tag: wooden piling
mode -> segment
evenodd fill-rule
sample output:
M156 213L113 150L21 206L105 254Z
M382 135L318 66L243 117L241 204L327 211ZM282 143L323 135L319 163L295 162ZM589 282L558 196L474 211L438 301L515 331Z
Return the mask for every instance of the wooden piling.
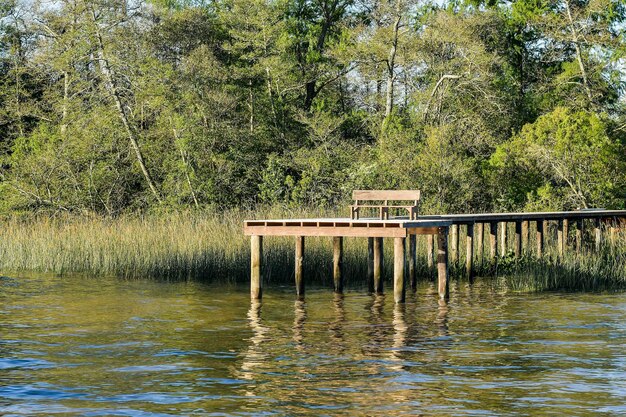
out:
M501 231L500 244L500 256L505 256L507 252L507 226L508 226L507 222L501 222L500 233Z
M541 258L543 254L544 242L544 224L543 220L537 220L536 223L536 233L537 253L537 257Z
M448 270L448 227L439 227L438 238L437 260L438 280L438 293L440 299L448 299L449 295Z
M560 219L557 222L557 242L558 252L559 258L562 258L564 253L564 240L563 225L563 221L564 220Z
M477 224L476 239L477 258L480 264L481 263L482 263L484 255L484 223L481 222Z
M256 235L252 235L251 238L251 299L258 300L262 298L262 243L263 239L262 236Z
M530 227L529 225L529 221L525 220L526 221L522 221L521 244L522 248L521 250L522 252L526 250L528 250L529 240L529 231Z
M576 223L576 231L575 235L576 243L575 241L576 247L576 254L580 254L582 249L583 243L583 219L578 219Z
M433 235L429 234L428 236L427 234L427 265L429 269L432 269L434 265L434 242Z
M567 219L563 219L563 246L565 251L568 247L569 241L569 220Z
M394 240L394 299L395 303L403 303L405 300L405 238L397 237Z
M600 251L601 243L602 243L601 224L602 224L601 219L597 218L596 220L595 218L595 249L597 252Z
M474 224L467 224L466 241L466 276L471 284L473 281L473 271L474 249L473 245L474 235Z
M381 294L383 293L383 271L384 265L383 242L383 238L377 236L374 240L374 292Z
M514 250L514 253L516 258L520 258L522 254L522 222L520 221L516 221L515 224Z
M373 294L374 290L374 237L368 237L368 247L367 270L367 278L368 292Z
M457 264L459 260L459 225L454 224L450 228L450 233L451 241L450 245L451 261L453 264Z
M497 250L497 227L498 223L496 222L490 222L490 256L492 260L497 258L498 255Z
M333 237L333 271L334 291L337 293L342 293L343 291L343 237Z
M416 235L412 234L409 237L409 252L408 259L409 279L411 288L414 292L417 286L416 273L416 253L417 247L416 243L417 239L416 240Z
M296 236L295 257L295 273L296 295L298 299L303 299L305 290L303 273L304 251L304 240L305 240L303 236Z

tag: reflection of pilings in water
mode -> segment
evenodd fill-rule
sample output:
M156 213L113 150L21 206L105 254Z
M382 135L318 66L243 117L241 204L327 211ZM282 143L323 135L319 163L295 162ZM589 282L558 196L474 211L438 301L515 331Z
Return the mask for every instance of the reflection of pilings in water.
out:
M368 340L365 349L367 350L366 354L373 354L380 353L385 343L385 327L387 324L384 319L384 308L385 294L375 294L370 297L370 301L367 305L366 309L369 310L368 323L369 323Z
M392 324L394 329L392 354L395 359L401 359L401 351L406 347L408 327L405 316L406 315L405 306L404 304L395 304L394 307Z
M293 340L297 349L300 351L303 351L305 346L304 343L304 325L306 321L307 316L306 309L306 302L302 300L296 300L294 303L294 312L293 335Z
M438 299L438 307L437 316L435 321L436 325L437 323L439 336L449 336L448 322L448 318L449 308L447 300Z
M267 354L263 352L262 347L263 343L268 340L267 332L270 330L262 324L261 313L261 309L262 305L260 300L253 299L247 314L249 326L253 333L252 337L249 339L250 343L244 355L238 378L251 381L254 380L255 368L263 364L266 360ZM257 394L251 389L249 389L245 391L245 396L253 396Z
M344 352L345 348L344 344L345 340L344 328L346 321L346 315L344 301L344 295L340 293L335 293L333 302L335 315L334 320L329 325L329 329L332 341L332 347L338 349L336 350L340 353Z

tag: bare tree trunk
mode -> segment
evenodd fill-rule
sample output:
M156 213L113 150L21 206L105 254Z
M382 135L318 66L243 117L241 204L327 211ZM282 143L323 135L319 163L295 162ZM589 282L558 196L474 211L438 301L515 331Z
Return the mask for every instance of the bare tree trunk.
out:
M173 127L172 129L175 141L178 143L182 161L183 162L185 177L193 199L195 205L197 209L199 206L195 191L192 184L189 174L189 165L186 158L184 149L180 144L177 130Z
M565 0L566 11L569 22L569 27L576 53L577 60L583 81L583 86L590 102L592 101L592 95L585 66L584 65L582 57L582 54L579 42L579 37L575 27L571 12L569 0Z
M394 23L392 45L390 49L387 61L387 80L385 114L385 121L389 118L393 110L394 98L395 76L395 63L399 34L399 30L402 16L400 4L401 0L396 0L396 19Z
M91 10L96 39L98 44L98 59L101 64L101 69L105 79L109 91L115 102L119 117L123 124L145 180L158 202L162 201L145 163L143 156L138 144L137 135L131 125L125 109L122 103L121 98L114 79L114 75L105 53L103 39L100 32L95 11L92 6Z
M65 135L67 128L68 101L69 87L69 73L66 71L64 71L64 91L63 95L62 114L62 121L60 129L62 135Z

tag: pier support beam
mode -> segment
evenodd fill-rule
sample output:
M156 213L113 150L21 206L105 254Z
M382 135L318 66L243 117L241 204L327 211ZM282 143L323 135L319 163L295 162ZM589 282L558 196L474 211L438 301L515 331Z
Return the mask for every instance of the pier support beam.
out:
M575 235L576 243L575 241L576 249L576 254L580 254L582 249L583 235L583 219L578 219L576 223L576 233L575 231L576 237Z
M522 222L520 221L516 221L515 224L514 250L515 257L517 258L521 257L522 253Z
M429 234L428 236L427 234L427 265L429 269L432 269L434 265L434 240L433 235Z
M473 271L474 249L473 245L474 237L474 224L467 224L466 241L466 276L471 284L473 281Z
M368 236L368 247L367 270L367 278L368 292L373 294L374 290L374 238Z
M567 219L563 219L563 246L565 251L568 247L569 243L569 220Z
M405 238L397 237L394 240L394 299L395 303L403 303L405 300Z
M559 258L562 258L564 253L564 234L563 230L564 226L562 218L557 221L557 242L558 252Z
M305 290L304 280L303 273L304 251L304 240L305 240L303 236L296 236L295 255L295 275L296 295L298 299L303 299Z
M252 235L251 238L251 299L258 300L262 298L262 274L261 270L262 266L262 243L263 239L262 236Z
M414 292L417 286L416 273L416 251L417 247L416 243L417 243L416 235L411 234L409 237L409 250L408 261L409 279L411 288Z
M543 254L544 242L544 221L542 220L537 220L536 223L536 232L537 254L537 258L541 258Z
M501 222L501 226L500 230L501 234L500 241L500 256L505 256L507 252L507 222Z
M374 278L374 292L381 294L383 293L383 270L384 266L383 243L383 238L377 236L374 240Z
M595 219L595 249L597 252L601 250L600 249L602 241L602 237L601 228L602 222L600 218L596 218L598 219Z
M483 224L482 222L477 224L476 246L477 252L477 259L480 264L482 264L484 255L484 222Z
M498 223L496 222L490 222L490 256L492 260L497 258L497 227Z
M343 291L343 237L333 237L333 270L334 292L337 293L342 293Z
M459 260L459 225L454 224L450 228L450 235L451 241L450 243L451 261L453 264L457 264Z
M448 227L440 227L438 234L437 267L438 273L438 290L439 298L445 300L449 298L448 261Z
M529 221L525 220L526 221L522 221L522 229L521 233L522 237L521 239L522 251L527 250L529 243L529 237L530 233L529 232L530 228Z

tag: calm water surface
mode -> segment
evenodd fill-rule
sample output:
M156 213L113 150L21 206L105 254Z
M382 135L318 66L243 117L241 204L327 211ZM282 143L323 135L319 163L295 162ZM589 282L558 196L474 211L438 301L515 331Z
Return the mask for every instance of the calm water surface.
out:
M128 282L119 280L38 276L0 277L0 415L162 416L291 415L446 415L551 415L626 415L626 294L515 294L492 290L489 285L453 285L450 302L440 306L433 287L424 283L404 306L394 306L392 294L375 297L355 290L338 299L328 289L309 290L306 302L295 302L290 288L266 291L263 303L250 305L246 288L183 283Z

